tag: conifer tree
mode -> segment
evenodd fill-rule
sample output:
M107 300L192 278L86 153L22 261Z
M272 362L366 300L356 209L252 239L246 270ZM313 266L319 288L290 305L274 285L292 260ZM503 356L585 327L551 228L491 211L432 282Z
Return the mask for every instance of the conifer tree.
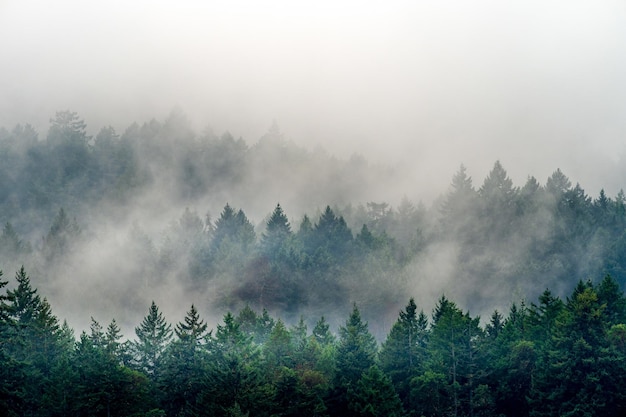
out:
M430 358L429 370L447 376L447 388L451 400L449 404L449 412L455 415L462 413L471 413L473 405L471 399L477 384L475 376L478 363L476 354L482 334L478 318L471 318L468 313L464 314L453 302L442 296L439 300L433 313L433 322L429 342Z
M347 393L350 388L354 388L364 372L374 365L377 352L377 344L375 339L368 329L368 324L362 321L359 309L354 303L353 309L345 325L339 328L339 337L336 354L337 358L336 366L337 370L334 383L334 387L329 400L329 414L354 415L354 411L350 411L347 400Z
M335 336L330 332L330 326L323 315L317 322L312 332L313 336L318 343L323 346L330 345L334 344L336 340Z
M367 322L363 322L358 307L354 304L353 309L345 325L339 328L339 337L337 351L337 360L338 376L340 379L339 384L345 386L351 384L355 384L360 378L362 373L374 365L377 352L377 344L373 335L369 332Z
M604 313L606 305L600 304L597 292L591 284L580 281L567 303L566 308L560 317L554 330L552 348L537 378L537 383L531 397L532 405L536 415L618 415L615 408L623 397L620 388L615 386L613 382L623 368L618 358L614 357L608 348L607 332Z
M210 338L209 343L210 360L199 397L199 407L209 415L220 416L226 416L225 411L237 405L242 413L254 412L258 415L268 411L270 398L263 391L263 381L261 373L260 352L259 347L252 342L252 337L242 332L239 325L231 313L224 315L223 324L218 324L214 336Z
M167 323L154 301L152 301L147 315L139 326L134 329L138 340L133 345L135 356L139 369L143 371L148 375L154 377L159 370L162 357L172 336L172 332L171 325Z
M205 382L207 369L209 365L207 347L207 341L211 335L207 330L208 325L201 319L196 307L192 304L183 321L177 324L174 330L177 339L169 345L160 368L158 387L163 393L163 407L168 414L175 415L182 415L195 412Z
M349 409L357 416L378 417L403 417L405 414L399 397L395 390L390 378L383 373L375 364L362 374L362 375L354 387L348 389L347 397Z
M418 315L416 305L412 297L404 311L399 312L399 318L393 326L386 340L382 346L379 356L380 367L390 378L405 407L410 405L410 381L422 371L425 365L428 334L427 330L428 322L426 315L422 312Z
M263 253L273 259L287 254L285 245L292 234L291 227L287 218L283 211L281 206L278 203L266 224L266 230L261 237L261 249Z
M0 409L4 410L5 415L9 417L15 417L19 415L24 406L24 392L25 384L24 365L18 361L10 354L11 340L16 331L15 328L16 324L11 316L11 308L10 304L13 298L10 294L0 293ZM3 273L0 269L0 289L4 288L9 282L1 279Z

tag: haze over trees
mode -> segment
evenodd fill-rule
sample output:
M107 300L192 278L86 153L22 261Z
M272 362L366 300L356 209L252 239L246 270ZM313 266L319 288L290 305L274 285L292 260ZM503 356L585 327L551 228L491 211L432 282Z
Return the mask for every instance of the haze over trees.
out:
M621 415L622 330L626 317L623 289L626 282L626 196L589 195L557 168L544 184L532 177L518 187L498 160L481 184L475 184L463 165L452 176L449 187L430 207L399 197L395 206L376 196L398 173L356 158L346 161L302 149L285 140L275 125L253 146L228 134L195 133L182 113L174 112L165 120L132 125L121 134L106 126L93 138L76 112L57 112L44 139L28 125L0 130L0 222L0 265L18 271L14 281L2 281L0 299L1 349L0 402L10 415L251 415L406 415L559 415L586 412ZM181 316L179 324L172 324L158 306ZM58 307L72 326L51 312ZM105 327L95 317L108 316L111 322Z
M624 194L590 196L557 168L544 184L533 177L516 186L498 160L482 183L475 183L463 165L452 176L449 187L431 207L396 195L395 205L382 199L390 194L388 185L399 173L355 158L344 162L319 151L310 152L286 141L275 124L254 146L225 133L219 137L209 130L197 135L183 113L174 110L166 120L132 124L121 134L106 126L92 138L78 113L60 110L51 120L49 131L42 137L28 125L0 130L0 211L3 227L0 239L0 261L9 268L29 267L41 281L36 284L61 305L70 320L85 310L80 301L102 313L116 305L123 328L130 329L141 313L139 306L157 298L168 307L190 298L220 316L223 309L238 309L247 304L295 319L301 314L319 315L358 303L366 317L382 317L373 328L378 337L389 331L401 295L409 293L431 308L442 292L457 299L465 307L486 315L492 307L507 309L511 302L539 296L546 286L563 297L578 281L610 274L621 287L625 284L624 232L626 205ZM68 291L79 281L85 290L80 298ZM90 323L83 319L79 325L85 329ZM339 318L326 314L335 325Z

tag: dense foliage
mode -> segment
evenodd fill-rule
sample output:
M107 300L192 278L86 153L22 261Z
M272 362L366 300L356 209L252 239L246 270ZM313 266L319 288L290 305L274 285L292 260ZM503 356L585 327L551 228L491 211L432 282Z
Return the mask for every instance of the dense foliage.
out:
M158 293L177 285L184 293L201 294L217 311L241 309L247 304L295 318L302 313L314 316L335 308L346 309L356 300L366 317L386 316L390 321L403 294L434 296L431 288L454 297L462 305L485 314L497 299L501 308L524 297L536 298L548 286L563 298L579 280L610 274L622 288L626 282L626 198L623 192L612 198L602 191L593 199L557 169L543 185L531 176L522 187L515 186L498 161L480 187L475 187L464 166L453 176L449 190L429 208L405 199L394 207L384 202L357 203L390 186L394 173L366 163L357 156L349 161L337 160L321 152L309 152L284 139L275 125L253 147L227 133L219 137L208 129L198 136L182 113L174 111L166 120L130 125L121 136L108 126L91 138L86 132L86 125L75 112L61 111L56 114L43 141L32 127L19 125L10 130L0 128L0 261L6 268L17 269L24 264L41 279L36 285L60 303L67 288L75 285L69 277L88 276L83 285L119 302L119 309L134 309L127 314L134 320L142 311L128 294L139 294L142 304L158 297ZM238 208L227 201L244 201L247 207ZM112 282L110 262L117 265ZM254 221L248 213L267 218ZM185 207L199 207L206 215Z
M484 325L443 295L430 316L419 311L411 298L382 344L378 344L356 305L335 335L322 316L310 332L303 318L293 326L247 306L235 315L227 313L216 329L210 330L194 305L174 328L152 302L142 322L136 327L134 337L125 341L114 319L106 328L92 318L91 328L76 337L67 324L60 324L47 301L33 287L23 267L15 276L16 286L0 295L0 408L5 416L421 416L622 416L626 411L624 393L626 369L626 298L610 275L597 284L581 281L564 301L546 289L535 304L513 304L506 318L496 310Z
M541 185L533 176L517 188L498 161L478 189L461 165L447 192L429 208L404 199L395 207L385 202L351 203L370 199L361 190L389 182L393 175L358 158L341 162L321 152L308 152L284 140L275 126L253 147L227 133L219 137L208 131L196 136L183 115L175 112L165 121L131 125L121 136L108 126L91 138L76 112L57 112L44 141L30 125L0 130L0 265L18 270L14 282L0 282L0 415L17 416L251 416L553 416L624 415L626 335L626 195L589 197L558 169ZM115 320L105 327L85 313L86 330L78 335L52 313L52 305L95 304L104 299L125 321L143 314L130 337ZM181 323L169 323L156 304L195 300ZM254 213L268 214L259 222L227 201L245 201ZM202 314L227 311L221 323L211 330ZM173 206L179 216L164 227L163 217ZM220 214L200 216L192 207L205 206ZM430 314L418 311L419 302L434 307ZM396 318L400 304L412 296L408 303ZM284 206L299 214L290 219ZM607 277L594 284L589 277Z

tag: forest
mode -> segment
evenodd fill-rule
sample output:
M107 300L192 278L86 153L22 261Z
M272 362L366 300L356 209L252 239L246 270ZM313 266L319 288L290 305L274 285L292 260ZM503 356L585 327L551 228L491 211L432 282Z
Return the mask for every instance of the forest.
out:
M60 323L48 302L32 285L23 267L15 274L16 288L2 293L0 308L0 409L8 416L417 416L623 416L625 411L624 387L626 370L626 299L615 280L608 275L598 284L580 281L565 301L545 290L534 304L513 304L505 317L495 310L485 325L442 295L430 315L420 311L411 298L381 345L372 334L357 305L335 333L322 315L310 331L303 318L290 327L264 310L259 313L247 306L235 314L228 312L214 329L210 329L193 304L182 321L172 326L153 301L130 339L125 340L115 319L105 327L92 317L90 329L77 337L66 322Z
M434 203L411 200L420 190L400 190L402 172L369 163L357 155L343 161L321 150L306 150L285 139L276 125L252 146L227 132L219 136L208 128L197 135L183 113L174 110L166 120L132 124L120 135L109 125L91 137L77 112L58 111L44 138L29 124L0 129L0 265L4 271L17 271L15 280L3 280L0 310L0 407L6 415L139 416L265 416L291 415L332 416L466 416L621 415L626 331L626 195L589 195L557 168L542 184L532 176L516 187L499 160L478 187L462 165Z

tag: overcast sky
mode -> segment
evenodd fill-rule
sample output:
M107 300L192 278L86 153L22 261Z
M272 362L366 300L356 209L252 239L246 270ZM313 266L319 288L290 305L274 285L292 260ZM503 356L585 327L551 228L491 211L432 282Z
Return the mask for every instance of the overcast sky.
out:
M444 1L192 1L0 1L0 125L10 128L17 123L32 123L44 137L50 119L58 109L77 110L94 134L103 126L112 125L121 133L131 122L165 118L174 106L182 107L199 131L209 123L218 134L227 130L253 144L276 120L287 138L312 148L319 144L341 157L356 153L397 166L411 165L411 187L428 197L428 182L437 181L440 192L463 162L478 186L496 160L500 160L518 186L531 174L542 183L557 167L593 195L603 186L611 196L626 184L626 1Z

